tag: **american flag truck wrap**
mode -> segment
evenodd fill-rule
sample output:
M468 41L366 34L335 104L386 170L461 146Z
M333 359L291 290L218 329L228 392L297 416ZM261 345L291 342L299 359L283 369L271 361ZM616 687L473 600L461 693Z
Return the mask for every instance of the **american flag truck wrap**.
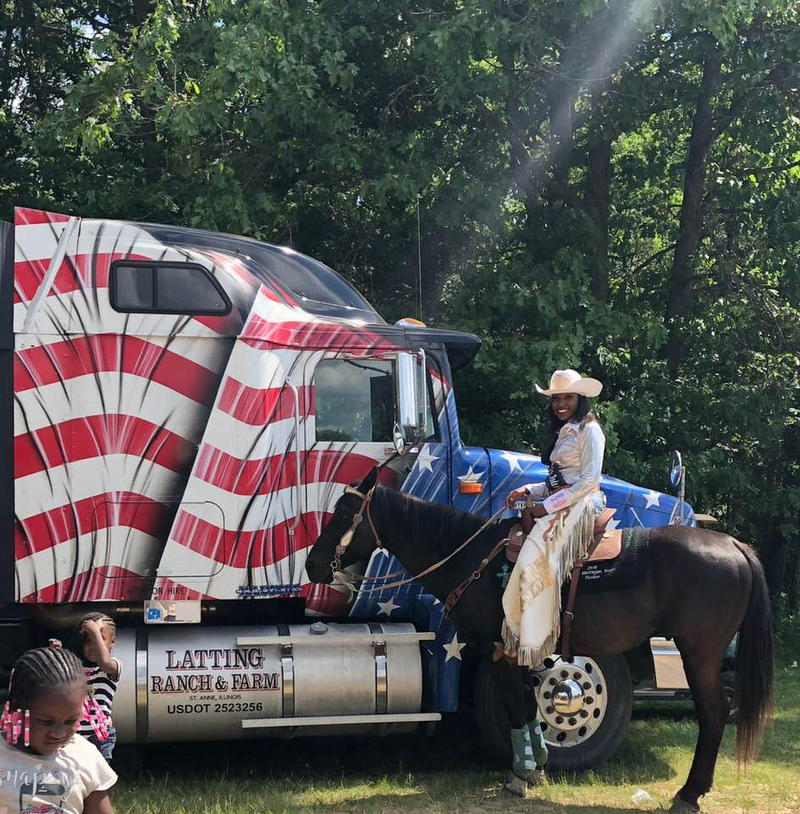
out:
M7 669L22 650L68 634L84 611L100 606L118 620L116 655L124 665L113 716L122 740L146 741L417 727L457 708L467 653L437 601L415 583L376 593L308 583L304 559L346 486L391 457L400 394L399 364L410 359L420 372L419 429L425 437L392 473L398 489L487 516L497 511L509 490L547 474L536 456L463 445L459 433L451 371L473 359L481 341L472 335L411 323L388 325L354 288L327 266L292 250L245 238L185 228L79 217L17 207L13 224L0 225L0 446L0 521L4 526L0 583L1 665ZM667 524L676 502L670 496L605 477L603 485L618 526ZM396 571L399 563L379 550L363 568L370 577Z

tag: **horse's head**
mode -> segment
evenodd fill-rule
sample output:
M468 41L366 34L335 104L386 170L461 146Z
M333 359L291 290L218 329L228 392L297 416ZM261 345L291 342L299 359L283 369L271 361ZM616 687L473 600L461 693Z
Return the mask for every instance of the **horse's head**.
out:
M340 570L361 560L367 560L376 546L376 539L366 514L377 479L378 470L376 466L360 484L349 487L337 502L332 516L309 551L305 565L310 580L315 583L330 584L334 578L334 570Z

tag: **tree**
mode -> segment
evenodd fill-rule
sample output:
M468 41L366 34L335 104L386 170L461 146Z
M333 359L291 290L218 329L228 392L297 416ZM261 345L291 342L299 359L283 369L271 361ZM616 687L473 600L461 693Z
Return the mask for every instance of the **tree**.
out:
M723 528L759 545L775 595L800 583L797 459L800 325L800 139L797 106L800 29L797 6L750 0L665 0L655 5L609 0L435 0L422 6L404 0L290 3L272 0L163 0L36 6L52 24L34 32L24 21L25 3L4 4L3 31L16 50L4 51L6 99L0 131L4 205L30 203L81 213L177 223L236 232L294 246L331 264L359 286L390 319L417 313L417 257L422 257L423 316L482 334L485 344L459 395L464 430L486 444L523 448L536 438L542 417L531 405L531 387L557 367L571 366L600 377L606 386L599 408L609 438L607 470L664 489L670 449L681 447L690 466L690 497L699 508L720 516Z

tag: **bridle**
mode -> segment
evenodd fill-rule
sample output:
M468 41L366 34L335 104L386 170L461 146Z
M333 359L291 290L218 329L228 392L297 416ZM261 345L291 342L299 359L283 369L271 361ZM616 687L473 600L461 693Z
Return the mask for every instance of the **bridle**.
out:
M331 570L335 573L342 570L341 560L350 545L359 526L366 514L371 530L375 538L376 547L382 549L383 545L371 516L370 509L371 501L375 491L375 484L365 494L352 486L346 485L344 491L344 495L353 495L359 497L362 501L361 505L353 517L350 528L343 534L335 548L334 557L330 564Z
M354 515L350 527L342 536L335 549L334 557L330 564L333 573L342 572L342 558L350 545L359 526L366 515L377 548L384 549L370 512L371 503L377 483L364 493L351 486L345 486L344 494L360 497L362 504ZM445 557L417 574L387 585L383 584L369 588L360 588L359 593L366 594L383 591L412 583L430 574L445 564L479 536L490 525L497 522L506 509L504 505L460 545ZM470 577L468 584L463 584L457 589L459 597L468 586L479 577L488 563L507 543L507 538L497 544L488 558L483 560L479 567ZM391 579L408 573L405 569L376 577L351 573L351 579L346 584L351 591L355 590L352 583L359 580L377 581Z

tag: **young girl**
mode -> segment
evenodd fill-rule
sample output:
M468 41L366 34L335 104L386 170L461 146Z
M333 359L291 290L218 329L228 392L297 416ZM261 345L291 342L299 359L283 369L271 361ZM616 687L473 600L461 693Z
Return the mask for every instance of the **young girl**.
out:
M116 741L116 731L113 726L111 716L114 697L121 672L121 662L110 655L116 640L116 626L112 618L100 612L90 612L83 617L79 623L79 630L83 638L83 650L86 660L95 666L86 670L87 684L97 704L105 716L107 725L107 737L101 741L90 720L83 720L78 731L91 742L95 744L106 759L110 761Z
M114 814L107 790L116 782L117 777L94 745L76 734L76 729L87 708L88 690L82 664L75 654L64 648L45 647L26 651L15 664L0 724L0 811L16 814Z
M105 727L101 730L104 737L100 738L96 727L91 719L81 720L78 731L99 749L104 758L110 762L116 741L116 731L113 726L111 714L117 685L121 672L121 662L110 655L116 640L116 625L111 617L101 612L94 611L84 615L78 625L78 630L83 640L83 653L86 660L94 666L84 670L91 695L104 717ZM63 644L57 639L49 639L50 647L60 648Z

